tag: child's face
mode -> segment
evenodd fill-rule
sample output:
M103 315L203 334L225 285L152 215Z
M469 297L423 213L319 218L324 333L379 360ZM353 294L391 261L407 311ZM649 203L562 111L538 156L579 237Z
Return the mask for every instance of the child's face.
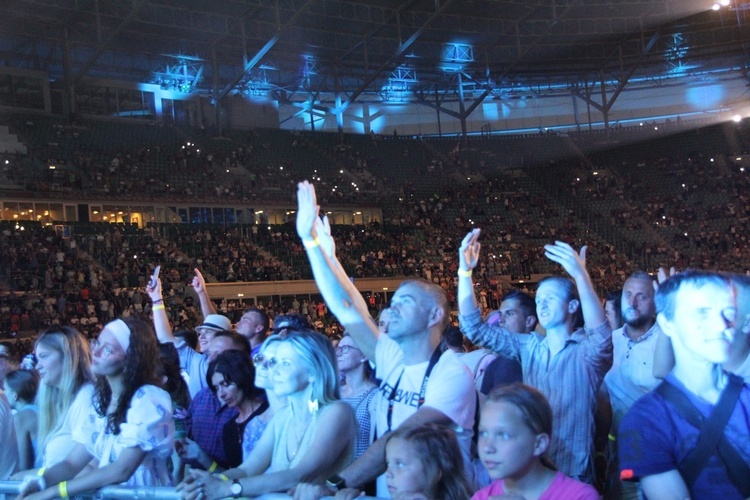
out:
M398 438L394 438L389 440L386 446L386 460L387 464L386 479L388 489L391 496L394 496L399 493L423 493L427 488L427 479L424 467L413 444L407 441Z
M546 450L548 442L545 434L537 435L524 423L522 413L516 406L506 402L487 402L482 409L479 428L478 445L479 457L493 480L503 479L508 477L516 479L523 476L533 464Z

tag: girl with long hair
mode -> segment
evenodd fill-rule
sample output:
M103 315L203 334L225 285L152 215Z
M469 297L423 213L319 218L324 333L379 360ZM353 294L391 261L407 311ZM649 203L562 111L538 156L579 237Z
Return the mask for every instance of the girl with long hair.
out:
M40 383L36 399L39 415L39 426L37 440L41 460L36 461L43 467L49 467L63 460L74 446L72 433L75 426L82 421L91 406L94 392L94 375L91 368L91 351L87 339L74 328L66 326L52 326L40 334L35 344L36 369L40 377ZM33 471L23 471L15 475L14 479L21 479L28 474L35 475Z
M393 499L460 500L468 498L471 493L470 487L465 477L462 453L454 432L449 428L435 424L426 424L421 426L413 427L406 426L398 429L389 435L386 445L386 483Z
M159 387L159 352L154 331L146 322L133 317L108 323L92 346L93 360L92 367L96 380L93 402L83 419L73 432L74 447L63 461L44 470L38 482L30 483L29 487L52 485L28 497L37 500L72 496L113 484L126 484L132 486L168 486L172 483L166 464L174 446L174 428L170 395ZM99 466L83 476L78 474L93 460Z
M289 405L276 413L257 444L244 462L237 468L227 471L219 478L205 471L193 471L178 488L186 499L215 499L229 497L253 497L272 492L285 492L304 481L322 483L327 477L340 470L351 461L356 427L356 422L350 406L339 401L339 381L332 347L328 339L319 333L307 330L291 332L283 331L278 334L280 339L272 367L272 384L276 395L287 397Z
M493 480L491 484L475 493L471 500L485 500L505 495L514 495L531 500L542 499L597 500L601 497L593 487L570 478L557 471L546 455L552 438L552 410L545 397L534 388L518 383L495 388L489 395L481 410L478 440L479 457Z

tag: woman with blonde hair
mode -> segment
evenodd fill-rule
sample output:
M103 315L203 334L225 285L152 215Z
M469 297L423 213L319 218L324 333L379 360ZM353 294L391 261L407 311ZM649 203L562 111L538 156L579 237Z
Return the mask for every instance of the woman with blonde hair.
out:
M351 462L356 430L356 422L351 406L339 401L339 382L333 347L323 335L309 330L295 331L282 330L278 335L280 341L274 359L270 360L273 388L276 395L287 397L289 405L276 413L253 450L240 466L216 477L205 471L193 471L178 487L184 498L192 499L236 497L253 497L272 492L285 492L302 482L322 483L328 477Z
M53 326L41 333L35 344L36 368L40 376L40 384L36 399L39 412L38 449L41 455L41 461L36 461L44 467L49 467L63 460L74 445L72 434L74 427L81 421L90 408L94 391L94 377L91 367L91 352L88 341L76 329L66 326ZM14 477L20 479L31 471L18 472Z

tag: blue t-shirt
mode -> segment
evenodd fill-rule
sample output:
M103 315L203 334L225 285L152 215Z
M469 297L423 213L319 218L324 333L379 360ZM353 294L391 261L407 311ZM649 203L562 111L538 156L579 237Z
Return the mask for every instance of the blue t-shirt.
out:
M654 391L639 399L626 414L619 428L619 446L620 468L624 479L636 479L677 469L690 451L696 446L699 430L689 424L672 404L666 401L661 394ZM718 457L713 454L707 465L697 477L690 491L692 498L730 500L744 498L730 481L726 470ZM745 384L725 430L725 436L746 463L750 465L750 386ZM665 379L687 395L693 405L707 418L714 407L689 391L670 373Z

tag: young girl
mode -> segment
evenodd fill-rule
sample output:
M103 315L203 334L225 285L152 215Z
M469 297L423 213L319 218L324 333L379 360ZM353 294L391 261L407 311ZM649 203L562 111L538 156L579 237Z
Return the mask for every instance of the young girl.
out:
M465 477L461 450L454 432L446 427L433 424L426 424L422 426L398 429L390 435L386 444L386 480L389 492L394 499L400 498L434 500L461 500L469 498L471 491Z
M596 490L591 486L574 480L555 470L553 466L545 457L552 436L552 413L549 403L539 391L523 384L513 384L496 388L491 392L482 408L479 428L478 445L479 456L493 481L489 486L480 490L473 496L471 500L486 500L494 496L515 495L530 500L548 500L562 498L569 500L595 500L600 498Z
M16 370L7 374L5 382L5 391L11 406L16 412L12 419L15 426L18 446L19 468L23 470L32 468L36 462L39 413L38 409L34 404L39 382L39 377L37 372L29 370Z

